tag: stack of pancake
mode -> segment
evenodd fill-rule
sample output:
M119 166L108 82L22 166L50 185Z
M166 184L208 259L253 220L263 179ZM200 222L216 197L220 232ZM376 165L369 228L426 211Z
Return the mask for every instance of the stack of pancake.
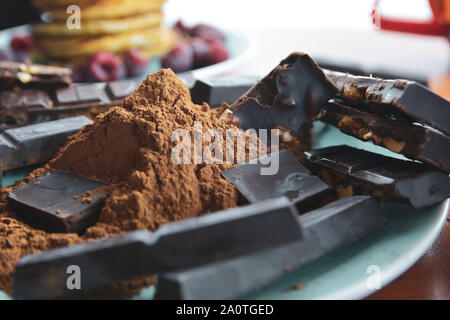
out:
M162 6L165 0L32 0L33 4L42 12L50 15L52 21L35 25L33 29L33 37L37 48L45 61L52 63L84 62L93 54L99 51L108 51L119 55L132 48L139 48L145 57L162 54L166 52L173 44L175 37L171 30L162 26L163 17ZM74 4L80 7L81 29L69 29L65 22L71 14L67 12L67 7Z

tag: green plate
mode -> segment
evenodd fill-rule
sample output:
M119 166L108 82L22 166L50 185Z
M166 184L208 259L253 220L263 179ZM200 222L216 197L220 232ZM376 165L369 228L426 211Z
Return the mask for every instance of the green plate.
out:
M384 287L411 267L427 250L433 243L442 229L450 208L450 198L444 202L426 209L416 211L406 205L384 205L388 223L377 231L352 244L338 250L304 267L294 271L272 284L244 298L255 299L360 299L366 297L376 291L377 287L372 285L373 276L379 276L380 288ZM317 122L314 127L316 148L334 145L344 144L395 157L402 158L398 155L369 143L365 143L341 133L335 128ZM3 178L2 182L9 184L21 179L32 169L30 168L9 171ZM152 299L155 290L153 286L143 290L133 299ZM302 290L288 290L297 284L301 284ZM6 294L0 291L0 298L9 298Z

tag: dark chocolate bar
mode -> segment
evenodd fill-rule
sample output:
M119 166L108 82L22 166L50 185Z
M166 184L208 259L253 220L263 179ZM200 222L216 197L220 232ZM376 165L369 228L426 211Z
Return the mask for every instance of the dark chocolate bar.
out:
M410 203L415 208L420 208L438 203L450 196L450 180L448 174L424 164L417 162L397 159L343 145L308 151L305 152L305 165L313 172L334 188L341 197L361 194L372 195L383 201L393 201Z
M8 201L20 218L31 226L45 230L49 232L81 232L96 222L100 211L104 204L106 193L97 189L105 186L106 184L88 179L63 171L55 170L33 180L21 187L8 194Z
M235 299L271 283L285 274L309 263L337 249L357 240L382 226L385 221L383 212L375 200L369 196L354 196L341 199L326 206L301 216L300 221L303 227L305 236L300 241L273 249L221 262L183 271L163 273L159 275L157 283L156 299L219 299Z
M281 61L279 65L235 102L230 107L236 117L240 119L240 126L245 130L250 128L261 129L271 129L278 126L288 129L297 134L300 129L305 128L309 129L312 121L319 112L321 107L331 98L336 95L337 90L333 83L329 80L320 67L306 53L293 53Z
M138 80L122 80L106 83L73 84L69 86L58 88L51 87L46 90L42 89L24 89L5 91L1 93L0 106L0 132L6 129L44 121L54 120L74 115L84 114L92 118L96 115L107 110L111 107L121 105L124 98L133 93L140 83Z
M192 101L197 104L201 104L204 102L208 103L212 107L216 107L226 103L230 104L234 102L243 94L251 88L259 79L259 77L241 76L234 76L232 77L221 77L197 79L191 91Z
M222 211L199 217L164 225L154 233L144 230L131 232L124 235L25 256L18 262L14 275L14 297L23 299L32 298L50 298L72 293L66 286L67 276L67 268L74 264L81 269L81 292L110 285L142 275L147 275L165 271L170 271L192 267L283 245L300 240L303 234L297 217L298 213L287 198L283 197L242 207Z
M62 145L66 142L67 138L80 130L85 125L92 123L92 121L86 117L82 116L74 117L26 126L19 128L9 129L0 134L0 171L4 171L16 168L45 162L51 159Z
M364 112L350 107L343 104L337 100L332 100L329 104L323 107L318 117L318 119L337 127L343 132L364 141L371 141L375 144L382 146L394 152L402 154L410 158L419 160L426 162L447 172L450 172L450 137L432 128L428 127L411 124L382 117Z
M71 79L72 73L71 69L45 65L35 64L30 64L18 62L6 61L0 61L0 91L10 89L16 86L28 86L26 87L34 86L44 88L50 86L56 87L59 86L67 86L72 83Z
M413 81L401 80L386 80L377 78L354 76L354 75L327 70L326 74L335 84L339 90L339 94L357 107L365 108L372 113L383 116L392 116L400 120L422 123L433 127L446 134L450 134L450 102L429 90L425 87Z
M229 182L233 183L246 200L253 203L282 196L288 197L296 206L298 211L302 213L318 207L331 199L331 190L327 184L315 176L314 176L286 150L282 150L257 159L255 164L249 163L244 163L223 171L222 174ZM277 161L277 171L270 174L264 174L263 169L268 169L270 164L268 160L270 157L272 162Z

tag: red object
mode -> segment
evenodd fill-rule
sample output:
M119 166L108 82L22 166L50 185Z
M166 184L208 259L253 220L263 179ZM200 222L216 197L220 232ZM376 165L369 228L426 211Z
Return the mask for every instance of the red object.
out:
M26 35L24 36L14 36L11 40L10 45L11 49L15 52L18 52L23 51L28 53L32 51L33 47L33 43L31 35Z
M398 31L419 34L428 35L447 36L447 26L441 14L436 2L432 0L429 1L433 16L430 21L420 22L411 20L392 18L384 17L379 11L378 5L380 0L376 0L372 12L372 21L374 25L383 30Z
M88 65L88 69L91 75L95 77L95 80L100 82L116 80L124 76L125 70L123 63L120 58L110 52L100 51L93 55L90 60Z
M194 55L192 46L188 43L180 43L180 44L168 52L161 60L161 64L163 68L170 68L176 73L183 72L192 69L194 62Z
M214 40L210 42L210 50L209 57L211 64L215 64L223 61L227 59L228 57L228 51L225 46L221 41L218 40Z
M211 64L209 57L210 53L210 45L207 41L203 39L198 37L195 37L191 39L190 43L192 47L194 55L194 68L200 68L208 65Z
M124 56L124 60L126 67L127 71L127 75L131 77L137 76L143 74L146 70L149 63L149 59L145 58L142 53L138 48L132 48L125 52Z

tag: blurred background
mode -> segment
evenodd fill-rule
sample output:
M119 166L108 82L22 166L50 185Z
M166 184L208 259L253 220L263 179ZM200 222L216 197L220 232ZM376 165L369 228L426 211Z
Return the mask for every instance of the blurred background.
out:
M171 26L181 19L187 26L202 23L210 24L231 34L243 36L248 39L247 58L245 62L220 70L220 73L235 73L261 75L265 73L292 51L305 51L315 58L320 64L358 73L384 75L418 80L433 87L448 86L449 59L448 26L450 7L449 0L344 0L340 1L328 0L305 1L299 0L232 0L222 1L200 0L168 0L163 4L164 24ZM39 15L26 0L2 1L0 12L0 24L1 28L37 21ZM377 9L377 17L382 17L381 30L380 23L372 14L375 4ZM437 21L441 24L440 29L427 26ZM392 28L408 32L386 30ZM419 25L426 24L426 28Z

